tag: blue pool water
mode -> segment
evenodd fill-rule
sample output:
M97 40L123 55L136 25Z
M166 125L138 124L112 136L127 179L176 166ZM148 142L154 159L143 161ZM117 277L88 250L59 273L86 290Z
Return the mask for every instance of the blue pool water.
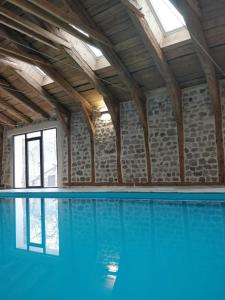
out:
M0 300L62 300L66 299L89 300L105 300L109 299L122 300L225 300L225 202L217 198L207 201L199 194L198 199L189 195L189 200L184 199L172 200L164 194L163 199L111 199L59 198L0 198Z

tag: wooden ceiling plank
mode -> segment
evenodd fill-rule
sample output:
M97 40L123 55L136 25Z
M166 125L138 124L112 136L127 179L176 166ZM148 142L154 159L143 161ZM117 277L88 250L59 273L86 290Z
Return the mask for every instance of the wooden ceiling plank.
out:
M32 80L31 76L28 77L23 71L14 69L13 71L16 76L27 86L39 97L44 101L45 101L58 111L66 115L69 114L69 110L67 110L67 108L60 103L58 101L55 97L51 95L40 85L33 79ZM13 69L12 67L11 70Z
M29 99L25 94L20 92L21 91L16 91L16 90L7 80L2 77L0 79L0 90L1 90L9 96L14 98L16 100L24 105L29 109L35 113L39 114L40 115L44 118L48 119L51 116L40 107Z
M31 2L36 6L37 6L42 9L45 8L43 9L49 13L49 14L53 15L57 18L76 27L77 27L82 30L94 39L108 46L111 46L111 44L107 38L102 34L95 30L90 26L89 26L81 21L81 20L77 15L70 11L69 13L68 13L64 11L60 8L46 0L29 0L29 2Z
M13 127L17 126L16 125L16 122L4 114L5 113L0 112L0 122L4 123L0 125L3 125Z
M22 71L18 70L14 70L15 73L18 78L23 81L25 85L26 85L38 96L43 100L47 102L53 107L57 110L56 111L58 118L61 123L66 135L68 135L68 124L65 119L69 119L70 115L70 112L66 107L59 103L57 99L53 96L49 94L46 90L30 77L28 78Z
M0 107L10 112L11 115L17 118L26 123L32 123L32 119L24 114L20 111L14 106L8 103L2 99L0 99Z
M224 150L223 123L222 107L220 94L219 83L216 76L216 70L214 65L210 57L210 51L208 46L206 40L200 19L196 13L188 0L170 0L174 5L183 16L185 20L186 24L191 36L192 42L199 59L207 81L210 97L211 97L214 114L215 122L216 137L217 149L217 156L219 172L219 179L221 183L225 183L225 173Z
M7 1L11 3L32 14L48 23L60 28L74 36L80 39L86 43L93 45L93 41L94 37L90 37L75 28L76 27L70 26L72 25L76 25L72 23L69 24L67 18L65 22L60 18L59 17L55 17L55 15L48 12L47 9L50 3L46 1L46 6L41 7L43 8L38 7L36 2L35 0L35 4L32 3L25 0L9 0ZM109 46L108 41L104 43L108 45L106 46ZM101 42L103 42L102 39ZM61 13L61 8L60 11Z
M22 61L26 60L26 59L38 67L47 75L55 81L75 102L80 104L82 110L83 110L87 123L88 127L90 131L94 131L95 127L92 118L92 114L93 108L89 103L80 93L76 91L68 81L62 76L59 73L45 58L31 54L24 48L20 45L20 41L21 37L19 33L13 32L13 36L8 31L7 36L13 40L16 45L17 49ZM10 51L7 51L9 56L13 57L16 53L15 49L4 46L4 49L10 49ZM29 43L27 42L23 45L31 48ZM1 52L1 45L0 47L0 54Z
M69 43L64 39L57 36L44 29L32 22L15 14L15 13L9 10L2 7L0 7L0 16L1 14L0 23L1 23L20 32L37 40L53 48L57 49L57 48L53 43L67 47L70 47Z
M50 65L47 61L43 59L39 56L35 54L31 54L31 53L21 49L20 50L12 47L10 46L6 46L1 44L0 47L0 53L7 56L7 55L13 58L18 59L27 63L29 63L35 65L37 64L35 63Z
M27 29L23 26L16 22L4 16L0 15L0 23L4 25L20 32L38 41L42 42L42 43L55 49L58 49L54 44L44 37L43 37L29 29Z
M78 92L73 88L71 84L58 73L54 68L48 66L42 65L36 65L40 68L59 85L60 85L63 90L78 103L79 103L84 113L84 115L86 119L89 130L93 132L95 131L95 127L92 118L92 113L93 109L92 107L86 99Z

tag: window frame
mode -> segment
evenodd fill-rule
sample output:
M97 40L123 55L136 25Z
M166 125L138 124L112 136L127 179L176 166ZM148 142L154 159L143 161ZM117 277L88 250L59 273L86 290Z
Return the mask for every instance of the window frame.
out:
M58 181L59 167L58 160L59 162L57 142L58 138L58 131L56 126L45 129L43 129L31 131L19 134L16 134L12 135L13 141L12 145L13 151L13 188L16 189L26 189L45 188L53 188L58 187ZM57 185L55 186L49 187L51 186L45 187L44 184L45 180L44 175L44 155L43 136L43 132L45 131L52 130L54 129L56 133L56 148L57 168ZM28 165L27 146L28 142L34 140L40 140L40 160L41 168L40 166L41 172L41 179L40 177L41 185L39 186L29 186L28 181L28 170L29 166ZM26 182L25 187L15 187L15 141L15 137L19 136L23 136L24 135L25 137L25 178ZM27 135L31 133L35 133L36 132L40 132L40 136L35 137L31 138L27 138Z

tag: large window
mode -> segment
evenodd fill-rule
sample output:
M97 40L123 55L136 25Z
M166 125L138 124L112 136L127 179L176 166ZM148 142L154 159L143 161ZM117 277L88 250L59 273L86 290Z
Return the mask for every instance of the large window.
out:
M50 187L57 187L57 156L56 133L56 129L47 129L49 130L38 131L20 135L14 137L14 187L17 188Z

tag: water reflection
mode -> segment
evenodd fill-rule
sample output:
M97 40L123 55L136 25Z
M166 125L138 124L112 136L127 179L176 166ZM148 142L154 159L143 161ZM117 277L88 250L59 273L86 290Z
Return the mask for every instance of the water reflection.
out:
M225 271L225 207L223 203L207 203L128 200L124 201L103 199L99 200L91 199L0 199L0 299L15 300L60 300L64 299L93 300L122 300L126 299L133 300L146 299L163 300L167 299L180 300L220 300L225 299L225 289L224 285Z
M15 201L16 234L16 248L19 249L36 252L53 255L59 255L59 240L58 217L58 200L56 199L28 199L17 198Z

